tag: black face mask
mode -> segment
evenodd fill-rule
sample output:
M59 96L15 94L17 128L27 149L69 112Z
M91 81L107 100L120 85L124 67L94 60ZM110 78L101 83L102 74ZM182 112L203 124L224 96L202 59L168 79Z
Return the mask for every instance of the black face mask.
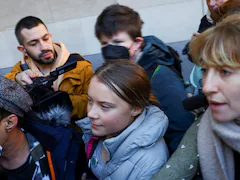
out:
M123 46L109 45L108 45L102 48L102 54L105 60L124 59L129 59L130 57L129 52L127 48Z

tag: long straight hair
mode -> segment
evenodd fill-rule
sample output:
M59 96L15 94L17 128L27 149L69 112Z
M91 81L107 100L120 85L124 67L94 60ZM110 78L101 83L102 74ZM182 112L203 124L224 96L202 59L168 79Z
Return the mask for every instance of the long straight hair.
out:
M107 86L116 94L122 99L129 104L135 107L145 108L147 106L152 104L159 106L158 102L154 95L151 92L150 81L144 69L140 66L134 63L129 60L112 60L106 62L100 67L95 72L94 76L98 78L100 82L101 82Z

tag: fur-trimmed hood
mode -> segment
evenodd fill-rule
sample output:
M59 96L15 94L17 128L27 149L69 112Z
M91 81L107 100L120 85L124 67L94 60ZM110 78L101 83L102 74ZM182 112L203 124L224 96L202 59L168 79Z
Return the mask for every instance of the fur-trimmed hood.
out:
M58 125L63 125L65 126L70 124L71 120L71 112L68 107L60 105L55 105L57 106L53 107L47 111L39 112L35 114L40 118L40 119L49 121L50 123Z

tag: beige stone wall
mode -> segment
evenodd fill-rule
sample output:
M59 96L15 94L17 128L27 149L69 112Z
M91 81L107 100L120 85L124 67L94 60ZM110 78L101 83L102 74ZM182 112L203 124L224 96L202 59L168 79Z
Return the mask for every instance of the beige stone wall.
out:
M206 11L205 0L43 0L39 1L33 0L0 0L1 9L0 14L0 51L2 59L0 64L0 68L13 66L21 57L21 53L17 51L17 42L13 30L16 23L22 17L29 15L33 15L41 18L47 25L53 36L54 41L61 41L65 43L70 52L77 52L83 55L94 54L100 52L99 44L94 35L94 26L96 18L105 7L114 3L118 3L130 6L139 12L144 22L143 31L143 35L154 35L166 42L172 42L186 40L190 38L192 33L196 31L200 21L200 19Z

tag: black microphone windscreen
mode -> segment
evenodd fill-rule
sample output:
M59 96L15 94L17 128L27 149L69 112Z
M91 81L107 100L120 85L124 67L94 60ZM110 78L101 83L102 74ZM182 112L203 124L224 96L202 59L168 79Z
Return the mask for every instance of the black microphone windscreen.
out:
M192 97L184 99L183 101L183 105L185 110L192 111L199 108L203 107L208 104L207 99L205 95L201 94L201 95L192 96Z

